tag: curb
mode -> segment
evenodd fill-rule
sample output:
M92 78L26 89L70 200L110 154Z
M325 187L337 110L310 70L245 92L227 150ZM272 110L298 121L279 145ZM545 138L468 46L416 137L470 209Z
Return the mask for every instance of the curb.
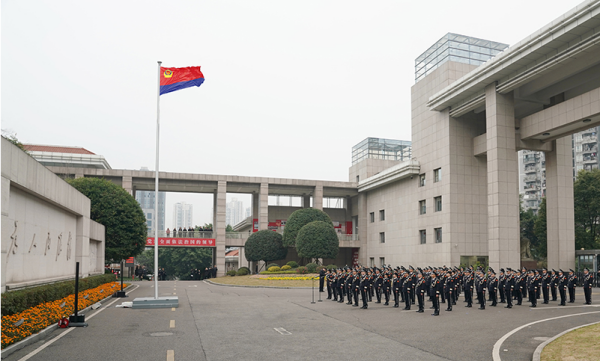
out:
M540 361L543 350L548 344L560 337L568 333L577 329L593 325L600 323L600 322L596 322L588 324L587 324L574 327L563 332L547 340L538 346L535 351L533 355L532 361Z
M47 338L51 335L53 331L58 330L57 323L54 323L42 330L37 333L33 334L18 342L9 346L1 351L1 355L0 358L3 359L15 352L22 349L27 346L39 341L43 340ZM92 306L89 306L77 312L79 313L84 315L90 311ZM97 302L102 303L113 297L111 295ZM133 286L131 283L129 286L123 289L124 291L127 290Z
M269 286L261 286L241 285L233 285L217 283L209 280L204 280L203 282L218 286L231 287L252 288L261 288L282 289L311 289L314 287L289 287ZM318 290L318 287L314 288Z

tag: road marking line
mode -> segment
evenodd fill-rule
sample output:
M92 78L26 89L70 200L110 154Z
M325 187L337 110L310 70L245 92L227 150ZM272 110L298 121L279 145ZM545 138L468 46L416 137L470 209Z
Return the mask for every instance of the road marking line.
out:
M18 361L24 361L28 360L35 355L40 352L53 343L69 333L76 328L68 328L68 329L56 337L49 341L45 343L37 349L28 354ZM87 321L92 318L113 304L121 298L117 298L109 303L105 307L99 308L97 312L87 317ZM135 288L126 293L127 295L139 287L139 285L134 285Z
M549 307L543 307L530 308L533 310L537 310L556 309L566 309L573 308L592 307L600 307L600 305L581 305L579 306L567 306Z
M175 328L175 320L170 320L170 328Z
M291 335L291 332L288 331L283 328L274 328L274 330L275 330L282 335Z
M167 350L167 355L166 360L169 361L174 361L174 350Z
M493 349L493 361L501 361L500 354L500 348L503 342L509 337L520 330L531 325L543 322L569 317L579 316L584 315L600 313L600 311L596 311L594 312L590 312L575 314L561 316L550 318L540 320L536 321L526 324L514 329L506 334L495 343Z

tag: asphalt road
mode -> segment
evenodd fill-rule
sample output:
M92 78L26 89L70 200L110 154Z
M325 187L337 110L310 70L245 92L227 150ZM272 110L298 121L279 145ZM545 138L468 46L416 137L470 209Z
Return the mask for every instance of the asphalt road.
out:
M198 281L159 281L159 295L178 295L180 308L140 310L114 307L122 302L138 297L154 296L153 282L134 282L140 287L131 292L128 299L108 300L101 309L87 313L89 327L56 330L49 339L31 345L8 356L6 360L30 360L34 361L83 360L97 361L114 360L258 360L262 361L322 359L333 360L364 359L379 360L493 360L494 344L501 360L530 360L536 347L548 338L575 326L600 321L600 290L594 288L595 305L584 306L581 288L577 290L577 303L559 308L556 302L533 309L524 304L510 309L489 306L484 310L468 309L460 299L452 312L442 311L440 316L432 317L429 309L423 314L382 305L373 303L365 310L326 300L311 305L311 289L272 289L217 286ZM497 342L510 332L523 326L501 342Z

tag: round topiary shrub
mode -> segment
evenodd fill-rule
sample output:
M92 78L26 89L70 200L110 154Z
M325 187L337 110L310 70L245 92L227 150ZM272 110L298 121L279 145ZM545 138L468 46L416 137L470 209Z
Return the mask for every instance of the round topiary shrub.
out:
M292 267L288 265L285 265L281 267L281 270L284 271L290 270Z
M296 245L296 239L301 228L314 221L321 221L333 226L331 219L327 213L315 208L305 208L294 211L286 222L283 235L283 245L287 247L294 246Z
M306 267L310 273L315 273L317 268L317 264L313 263L308 263L306 266Z
M267 270L272 267L279 267L279 265L275 263L270 263L272 264L268 264L266 267Z
M297 268L299 266L297 262L295 261L290 261L286 264L288 265L292 268Z
M244 276L250 274L250 270L246 267L240 267L237 272L237 276Z
M270 272L277 272L281 271L280 267L276 266L271 266L273 267L269 267L268 270Z
M301 266L297 268L296 273L301 274L307 274L308 272L308 268L304 266Z
M226 274L229 276L236 276L236 273L238 273L234 270L230 270L229 272L228 270Z

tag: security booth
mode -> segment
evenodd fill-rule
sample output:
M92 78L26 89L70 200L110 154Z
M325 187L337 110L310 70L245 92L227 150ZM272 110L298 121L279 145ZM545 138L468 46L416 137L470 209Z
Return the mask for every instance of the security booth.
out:
M598 273L600 270L600 249L592 250L587 250L583 249L581 250L576 250L576 258L575 262L576 268L575 270L577 274L578 278L578 283L581 284L583 273L583 268L588 268L594 276L594 286L599 288L600 284L600 276Z

